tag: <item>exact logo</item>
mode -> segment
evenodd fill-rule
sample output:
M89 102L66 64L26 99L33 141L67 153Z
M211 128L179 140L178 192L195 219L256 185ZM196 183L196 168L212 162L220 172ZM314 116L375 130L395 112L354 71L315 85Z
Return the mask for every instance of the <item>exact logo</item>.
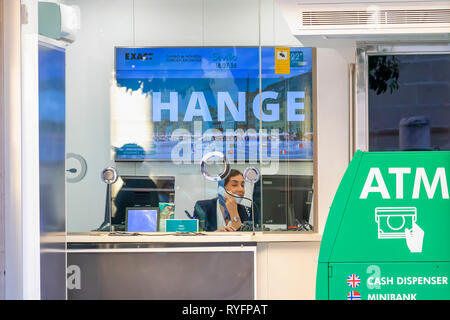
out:
M151 61L153 57L153 53L125 53L125 60L130 61Z

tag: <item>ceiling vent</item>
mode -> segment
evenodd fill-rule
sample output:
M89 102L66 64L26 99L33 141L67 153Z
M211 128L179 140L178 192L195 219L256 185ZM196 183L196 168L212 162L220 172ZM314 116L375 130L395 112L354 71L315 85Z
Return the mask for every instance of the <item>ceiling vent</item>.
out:
M395 34L446 34L450 34L450 1L440 1L418 2L412 1L378 2L365 3L360 1L341 3L332 2L328 3L324 1L319 4L309 3L292 0L290 2L289 13L285 15L294 35L298 36L305 35L335 36L348 35L372 35ZM285 5L288 0L280 0Z
M357 26L378 25L386 27L404 27L404 25L439 24L449 24L450 18L450 9L434 9L412 10L405 9L398 10L381 9L375 12L349 10L333 11L302 11L302 26L348 26L352 27Z

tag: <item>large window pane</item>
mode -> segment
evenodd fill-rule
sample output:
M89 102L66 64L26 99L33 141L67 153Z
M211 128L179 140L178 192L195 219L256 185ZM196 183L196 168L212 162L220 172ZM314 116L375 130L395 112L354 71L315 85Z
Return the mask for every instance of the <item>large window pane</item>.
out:
M313 223L313 75L314 49L300 47L298 41L284 42L291 33L287 27L279 29L281 14L272 3L255 0L238 1L204 0L65 0L66 4L79 6L81 14L81 29L76 38L67 48L67 143L69 178L67 188L68 232L82 232L95 230L110 231L112 222L115 231L139 231L135 228L127 230L130 219L147 219L150 223L143 231L172 232L174 222L166 220L183 220L179 226L191 231L188 220L198 220L198 231L205 232L220 230L228 220L235 221L231 214L222 208L230 201L235 203L239 219L246 226L239 231L311 231ZM213 152L218 152L226 157L230 169L229 179L220 181L206 178L200 167L201 159ZM223 171L222 157L213 156L206 163L208 173L214 177ZM109 186L100 180L100 172L109 166L117 168L118 180ZM242 176L251 167L259 172L259 179L252 182ZM278 41L266 41L269 28L284 46L278 46ZM266 21L269 16L278 20Z
M407 55L379 55L369 56L369 90L368 94L369 112L369 151L411 150L450 150L450 54L409 54Z

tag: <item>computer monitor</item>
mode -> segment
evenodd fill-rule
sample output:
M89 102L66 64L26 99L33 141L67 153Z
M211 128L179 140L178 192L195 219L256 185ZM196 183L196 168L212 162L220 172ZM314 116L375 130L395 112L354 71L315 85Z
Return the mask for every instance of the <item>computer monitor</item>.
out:
M312 203L313 189L313 175L264 175L262 178L262 196L263 212L262 223L265 229L276 231L297 230L299 224L309 223Z
M133 232L158 232L159 214L159 208L155 207L126 207L126 231Z
M116 209L112 215L112 225L122 225L126 223L126 207L158 207L159 202L174 202L175 186L175 177L171 176L126 176L122 175L118 178L121 184L114 184L112 190L112 199ZM114 188L117 187L120 186L118 190ZM111 200L107 199L107 203ZM109 219L107 221L109 224Z

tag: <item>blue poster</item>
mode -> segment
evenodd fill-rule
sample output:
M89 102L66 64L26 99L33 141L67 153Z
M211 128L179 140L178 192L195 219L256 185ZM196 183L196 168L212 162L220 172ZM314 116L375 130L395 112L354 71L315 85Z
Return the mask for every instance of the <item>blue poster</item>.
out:
M149 124L149 145L143 146L132 140L114 146L116 161L127 160L138 161L142 160L177 161L189 162L199 160L207 151L221 151L232 161L257 161L261 158L267 161L312 159L313 152L312 87L312 48L292 47L277 53L274 47L224 47L154 48L121 48L115 48L117 86L131 92L139 90L148 97ZM276 72L277 58L288 67L283 74ZM121 106L133 114L135 105ZM140 130L138 125L132 130Z

